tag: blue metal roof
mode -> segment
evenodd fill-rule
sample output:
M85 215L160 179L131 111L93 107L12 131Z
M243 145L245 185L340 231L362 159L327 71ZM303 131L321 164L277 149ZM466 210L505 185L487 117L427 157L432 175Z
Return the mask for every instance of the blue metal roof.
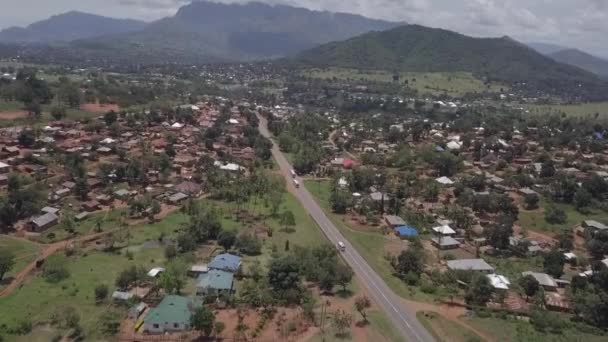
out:
M400 236L412 237L413 236L418 236L418 232L416 228L408 226L397 226L399 227L395 227L395 232Z
M241 263L241 258L238 256L226 253L216 256L207 266L211 269L216 269L228 271L232 272L236 272L239 268Z

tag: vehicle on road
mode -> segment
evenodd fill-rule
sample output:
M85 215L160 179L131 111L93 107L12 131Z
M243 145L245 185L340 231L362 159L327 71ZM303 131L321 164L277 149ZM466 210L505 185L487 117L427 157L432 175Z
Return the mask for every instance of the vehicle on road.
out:
M300 184L298 180L294 179L293 182L294 186L297 188L301 187L300 186Z
M346 247L344 243L341 241L340 240L337 244L337 248L341 251L343 251L341 252L345 251Z
M295 171L295 170L292 169L290 172L292 177L293 178L295 179L297 175Z

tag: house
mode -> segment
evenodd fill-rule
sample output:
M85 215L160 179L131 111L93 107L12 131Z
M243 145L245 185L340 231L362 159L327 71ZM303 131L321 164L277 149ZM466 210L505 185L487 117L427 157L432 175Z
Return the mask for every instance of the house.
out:
M10 172L11 166L3 162L0 162L0 173L3 174Z
M57 215L59 213L60 209L52 207L51 207L45 206L47 207L44 207L40 210L44 213L51 213Z
M209 269L207 265L203 264L201 265L193 265L188 271L188 272L190 275L199 276L200 274L209 272Z
M77 222L83 221L84 220L88 217L89 213L87 212L81 212L74 217Z
M447 265L450 270L478 271L486 273L494 273L494 268L488 264L482 259L458 259L454 260L448 260Z
M168 197L167 199L170 204L176 205L188 198L188 195L184 194L185 193L178 192Z
M453 182L450 178L443 176L445 177L440 177L435 180L439 183L439 184L447 186L452 185L454 184L454 180Z
M538 192L535 191L529 188L522 188L518 190L518 193L522 195L523 196L539 196Z
M88 201L81 204L81 208L88 212L93 212L100 209L100 204L99 202L95 200L90 200L92 201Z
M236 273L240 267L241 263L241 258L238 256L226 253L216 256L207 266L211 269L221 270Z
M125 189L120 189L116 191L115 190L114 195L115 197L122 200L127 199L131 194L131 192L129 190Z
M56 214L52 213L47 213L45 214L40 216L33 219L30 224L30 229L35 232L38 232L43 231L51 227L59 222L59 218Z
M388 226L392 228L395 228L400 226L404 226L407 224L406 223L401 217L394 215L386 215L385 218L385 220Z
M456 231L455 231L448 225L442 225L432 228L432 229L436 234L444 236L452 236L456 235Z
M112 299L116 301L126 301L130 300L133 296L133 294L128 292L118 291L119 290L115 291L114 291L112 295Z
M208 272L200 274L197 279L196 290L197 295L217 295L226 294L228 295L233 293L233 287L234 275L233 273L215 269L213 269Z
M157 267L153 268L146 274L150 277L154 278L158 276L161 273L165 271L165 269L161 267Z
M511 285L510 280L506 277L501 275L495 274L488 274L487 276L491 283L493 287L497 290L508 290L510 285Z
M409 226L402 225L404 226L399 226L394 228L395 233L401 238L409 238L416 237L419 235L417 229Z
M554 278L549 275L545 273L540 273L536 272L526 271L527 272L522 272L522 276L526 276L530 275L535 278L538 282L545 290L550 291L556 291L558 287L558 285Z
M604 224L594 220L584 220L581 227L589 229L593 233L600 230L604 230L608 229L608 227Z
M151 309L144 319L144 331L153 334L163 334L167 332L173 332L186 331L190 329L190 319L193 313L198 307L203 306L199 300L175 295L169 295L164 298L157 307Z
M198 184L194 182L188 181L184 181L174 187L174 190L177 192L193 196L198 196L202 191L202 187Z
M431 239L432 242L434 246L441 250L454 249L459 248L460 246L460 242L450 236L443 236L441 237L435 237Z

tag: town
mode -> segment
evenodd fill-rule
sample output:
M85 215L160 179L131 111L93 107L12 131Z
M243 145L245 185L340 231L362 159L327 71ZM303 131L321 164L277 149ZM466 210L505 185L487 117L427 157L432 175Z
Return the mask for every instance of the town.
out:
M129 43L129 51L115 57L90 52L102 42L84 40L76 47L29 45L0 46L0 341L605 341L608 333L608 108L604 82L556 61L556 80L534 75L525 80L507 77L503 68L466 71L400 68L388 64L383 70L355 66L358 60L310 62L341 49L330 42L296 60L274 56L254 61L202 62L180 50L165 49L176 61L139 60L127 63L145 44ZM414 24L395 28L411 34L427 29ZM509 48L534 60L537 56L517 45Z

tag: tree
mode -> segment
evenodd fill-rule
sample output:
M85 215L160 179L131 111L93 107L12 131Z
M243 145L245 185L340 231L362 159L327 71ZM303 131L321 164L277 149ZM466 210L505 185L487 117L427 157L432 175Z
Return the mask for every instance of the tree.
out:
M158 285L164 289L166 293L174 293L179 294L184 286L185 285L185 281L184 277L185 273L185 267L180 263L174 260L167 268L165 272L162 272L158 280Z
M554 176L556 171L552 161L548 161L541 164L541 170L539 174L540 178L547 178L552 177Z
M343 310L337 310L334 315L333 320L334 324L340 335L344 335L345 332L347 328L349 328L352 323L353 318L351 314L348 313Z
M177 252L177 247L173 244L168 244L165 248L164 253L166 258L170 260L176 257L178 253Z
M539 196L535 194L527 194L524 196L524 200L525 204L527 210L533 210L538 208L539 198Z
M55 255L48 258L43 265L43 276L48 282L53 283L57 283L69 277L70 274L66 266L67 262L64 256Z
M33 146L36 141L36 138L33 130L29 129L24 129L19 133L18 140L19 144L25 147L29 147Z
M210 336L214 328L215 324L215 316L213 312L205 306L201 306L195 310L194 314L190 317L190 325L196 330L202 333L206 337Z
M0 280L2 280L5 274L11 270L14 267L15 263L15 257L14 253L13 253L7 249L0 249Z
M565 211L559 208L554 205L550 205L546 208L545 213L545 221L551 224L562 224L566 223L567 219L567 215L566 215Z
M288 227L292 227L296 225L295 217L292 211L288 210L287 210L282 213L280 220L280 224L285 227L286 230L287 228Z
M371 303L370 299L366 296L359 296L355 301L355 306L356 310L360 313L362 317L364 322L367 323L367 321L366 310L371 307Z
M118 117L117 113L113 111L108 111L104 116L104 120L107 126L110 126L117 121Z
M110 290L106 284L100 284L95 287L94 291L95 303L99 303L106 299Z
M225 230L221 232L220 232L218 236L218 244L223 247L225 251L226 251L230 250L235 243L236 241L236 235L233 231L229 231Z
M531 275L527 275L525 276L520 278L518 282L519 285L523 290L526 295L527 298L532 297L537 293L540 288L539 282Z
M225 325L224 323L220 321L216 321L214 325L214 332L215 336L221 335L222 333L225 329Z
M488 278L485 274L478 273L474 274L465 295L465 299L468 304L479 306L483 306L491 299L494 289Z
M332 291L334 286L336 283L336 279L335 274L332 273L327 270L322 270L319 275L318 283L319 287L322 291L328 292L328 293Z
M343 292L346 292L346 287L351 281L354 274L352 270L348 265L341 263L340 263L336 266L335 273L336 281L338 285L342 286L343 290Z
M424 268L423 259L421 252L413 249L407 249L409 250L402 251L398 257L393 262L393 266L397 272L401 277L405 277L410 272L419 276L422 272Z
M336 190L332 192L330 197L331 207L333 212L339 214L345 214L350 204L350 198L349 194L345 191Z
M557 249L553 249L545 254L543 258L543 267L545 272L555 278L560 278L563 274L563 268L565 260L563 253Z
M66 117L66 111L64 107L56 106L58 107L53 107L51 110L51 115L54 119L58 121L61 120Z
M298 262L292 254L272 259L269 266L268 277L268 285L280 296L284 296L287 291L295 289L299 289L300 283L300 267Z
M161 204L156 200L153 200L151 203L151 217L150 215L151 220L154 220L156 215L160 214L162 210Z
M593 198L591 193L584 188L582 187L578 189L574 195L574 199L573 199L576 209L580 211L582 209L590 205L592 201Z
M510 241L509 240L513 233L513 229L512 225L513 223L511 218L507 216L499 217L498 221L493 225L489 227L485 231L486 237L490 245L497 249L508 249Z

